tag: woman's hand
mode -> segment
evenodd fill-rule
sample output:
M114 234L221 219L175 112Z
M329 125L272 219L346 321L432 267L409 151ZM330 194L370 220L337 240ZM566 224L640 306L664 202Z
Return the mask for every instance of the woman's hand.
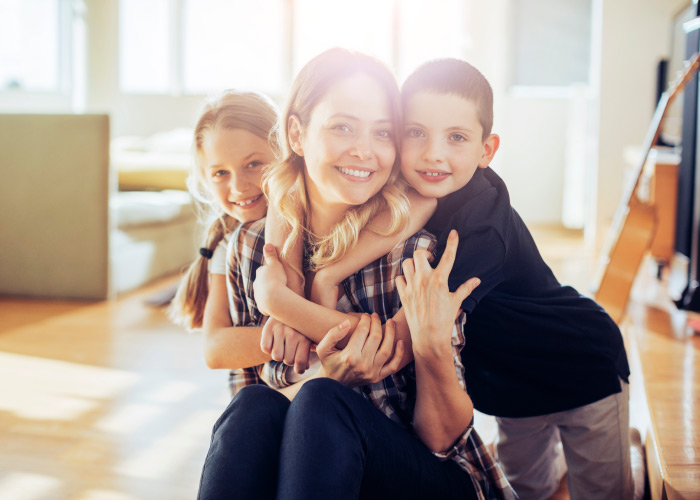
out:
M284 268L277 256L276 248L270 244L265 244L263 250L265 265L258 268L256 272L256 277L253 284L254 296L257 307L260 312L265 315L271 316L270 310L274 308L273 302L275 291L279 291L287 288L287 280Z
M322 364L322 369L326 376L334 379L350 387L377 382L398 371L403 354L404 342L399 340L394 348L394 325L393 320L387 321L383 337L380 319L375 313L371 317L364 313L344 349L340 350L337 346L338 342L348 335L349 323L348 319L331 329L318 345L316 351Z
M448 277L454 263L458 244L457 231L451 230L444 253L436 268L432 269L429 263L429 253L424 250L416 250L413 259L406 259L403 263L404 276L396 277L396 284L410 329L415 356L446 357L452 360L451 343L452 330L456 318L460 312L460 305L481 281L477 278L472 278L464 283L453 293L449 292Z
M292 328L285 325L273 318L269 318L265 324L262 331L260 346L263 352L270 354L273 360L278 361L283 361L286 365L295 367L295 371L299 374L303 374L309 367L309 358L312 344L310 340Z

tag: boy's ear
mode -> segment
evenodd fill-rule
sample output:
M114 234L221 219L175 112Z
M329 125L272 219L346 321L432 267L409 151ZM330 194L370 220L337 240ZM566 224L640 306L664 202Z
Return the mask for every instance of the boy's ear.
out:
M301 144L302 136L302 127L299 118L295 115L290 115L287 126L287 135L290 145L292 149L298 156L302 157L304 156L303 149Z
M495 155L500 145L500 137L496 134L491 134L484 142L483 147L483 151L482 156L478 164L479 168L484 168L488 167Z

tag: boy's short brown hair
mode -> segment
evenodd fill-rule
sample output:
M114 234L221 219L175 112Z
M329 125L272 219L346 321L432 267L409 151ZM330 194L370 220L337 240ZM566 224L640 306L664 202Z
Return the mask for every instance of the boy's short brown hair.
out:
M473 102L477 109L478 117L483 129L482 140L486 139L491 133L493 122L493 92L489 83L482 73L473 66L465 61L452 58L442 58L426 62L413 71L403 84L401 91L404 109L409 99L418 92L427 91L442 94L453 94Z

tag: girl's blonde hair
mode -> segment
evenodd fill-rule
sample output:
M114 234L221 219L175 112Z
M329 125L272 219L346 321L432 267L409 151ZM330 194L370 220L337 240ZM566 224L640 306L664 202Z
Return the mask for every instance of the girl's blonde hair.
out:
M296 239L301 238L310 243L311 253L309 262L311 269L319 269L340 259L355 246L360 232L377 213L388 209L391 215L391 226L385 231L371 229L384 235L397 233L407 227L409 215L409 203L405 194L406 184L400 174L400 164L398 154L401 131L401 111L399 90L393 75L383 63L368 55L339 48L334 48L321 53L305 65L294 80L281 122L282 160L269 166L263 177L262 187L270 206L282 216L288 225L289 233L281 252L283 258L288 256ZM287 130L291 116L296 116L303 128L308 126L313 109L333 84L340 80L358 74L365 74L375 79L385 91L390 110L397 155L390 175L384 187L364 204L349 208L342 220L325 236L320 237L311 233L307 215L310 211L305 182L305 161L292 150Z
M227 90L217 98L205 104L201 115L194 129L194 166L187 178L187 186L194 199L199 218L207 228L202 244L202 248L213 252L224 237L228 233L238 224L237 220L223 212L216 202L207 186L204 169L206 162L203 144L207 135L218 129L238 129L245 130L267 141L275 155L279 155L279 142L277 134L277 125L278 113L274 104L266 97L258 93ZM208 258L200 255L189 267L182 279L168 312L173 321L189 329L201 328L203 322L204 310L209 291Z

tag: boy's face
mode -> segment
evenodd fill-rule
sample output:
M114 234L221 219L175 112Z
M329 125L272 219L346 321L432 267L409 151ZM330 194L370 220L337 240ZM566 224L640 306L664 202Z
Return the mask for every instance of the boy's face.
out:
M458 190L467 184L477 168L487 168L499 145L499 137L493 133L484 141L482 137L483 130L474 103L454 94L441 94L429 91L422 91L410 98L404 111L404 134L401 155L401 163L402 173L410 185L425 197L440 198Z

